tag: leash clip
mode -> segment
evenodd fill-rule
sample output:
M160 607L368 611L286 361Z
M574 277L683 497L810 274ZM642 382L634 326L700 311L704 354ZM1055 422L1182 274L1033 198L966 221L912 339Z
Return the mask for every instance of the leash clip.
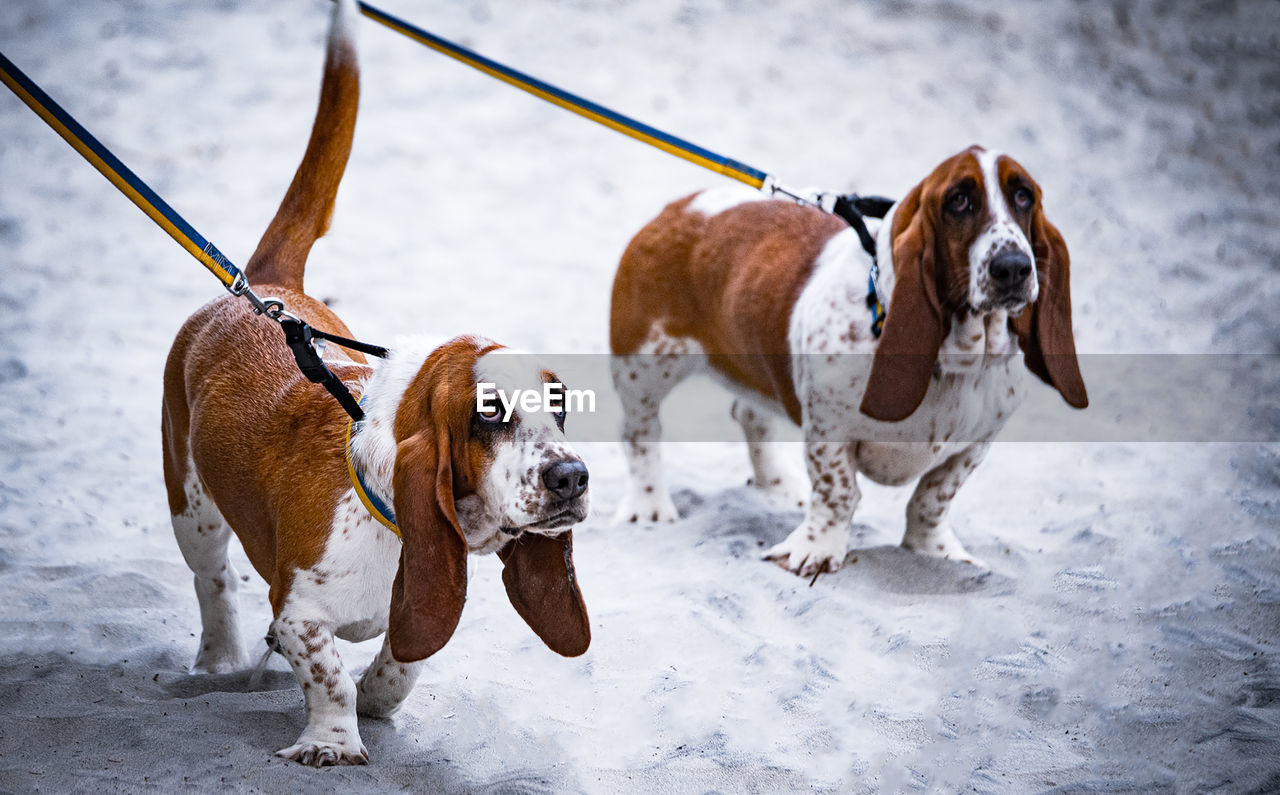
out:
M786 186L770 175L765 180L760 189L767 192L772 196L782 195L802 206L812 206L823 209L826 194L814 188L794 189Z
M292 315L284 311L284 303L280 299L273 297L267 297L261 300L261 310L257 306L253 307L256 314L263 314L267 317L278 322L284 322L285 319L297 319Z
M283 300L273 297L260 298L251 288L247 279L242 272L238 272L231 284L225 287L234 296L246 298L250 303L254 313L258 315L262 315L281 323L283 318L293 317L285 312Z

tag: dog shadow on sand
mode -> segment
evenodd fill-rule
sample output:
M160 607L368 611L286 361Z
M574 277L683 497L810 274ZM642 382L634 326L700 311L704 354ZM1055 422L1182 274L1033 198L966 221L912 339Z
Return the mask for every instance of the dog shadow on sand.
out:
M1016 579L1002 572L999 562L991 569L920 554L892 544L864 546L866 541L882 535L875 527L855 521L852 527L851 546L838 573L822 575L819 580L828 585L833 581L841 588L865 588L898 594L939 595L985 593L993 596L1009 592L1015 587ZM710 496L700 495L688 489L675 490L673 500L681 516L680 524L692 524L699 534L696 544L728 541L730 555L736 558L759 557L763 551L784 538L802 520L803 512L753 488L739 487ZM1000 549L975 545L975 553L995 561Z

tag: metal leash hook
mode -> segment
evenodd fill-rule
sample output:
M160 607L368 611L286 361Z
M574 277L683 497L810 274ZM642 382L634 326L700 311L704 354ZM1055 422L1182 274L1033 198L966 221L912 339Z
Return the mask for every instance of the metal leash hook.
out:
M814 188L794 189L783 184L772 175L767 175L759 189L763 192L767 192L770 196L782 195L803 206L812 206L825 210L824 204L826 193L821 192Z
M264 314L269 318L279 322L286 317L295 317L284 311L284 304L280 299L273 297L267 297L261 300L264 308L260 313L255 307L255 313Z
M246 298L250 303L255 314L264 315L274 320L279 321L281 317L285 315L283 301L275 297L259 298L251 288L243 272L237 272L232 283L225 287L234 296Z

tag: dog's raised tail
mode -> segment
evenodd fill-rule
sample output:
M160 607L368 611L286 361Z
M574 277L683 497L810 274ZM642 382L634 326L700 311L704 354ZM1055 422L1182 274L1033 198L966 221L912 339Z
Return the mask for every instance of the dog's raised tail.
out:
M355 25L359 12L355 0L337 0L332 16L318 110L304 157L277 212L245 268L246 275L252 284L274 284L302 291L306 260L313 243L327 231L337 190L349 156L357 112L359 89L359 72L356 52Z

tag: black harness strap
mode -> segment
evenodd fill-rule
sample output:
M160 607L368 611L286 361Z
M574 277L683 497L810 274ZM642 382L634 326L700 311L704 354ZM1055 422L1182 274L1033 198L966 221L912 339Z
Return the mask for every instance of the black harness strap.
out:
M282 315L278 319L285 336L286 343L292 352L300 371L309 381L322 385L339 403L352 419L358 422L364 419L364 413L359 404L343 383L325 364L313 343L315 339L328 340L345 347L385 359L388 354L388 349L315 330L303 321L288 315Z
M389 350L383 347L354 340L311 328L311 334L313 338L331 341L342 347L384 359L389 356Z
M847 194L837 197L831 212L845 220L854 230L858 236L862 246L872 260L868 282L867 305L872 314L872 324L871 329L874 337L878 339L881 335L886 314L886 309L878 294L877 281L879 272L876 242L866 226L865 217L883 218L895 202L885 197L873 196L860 196L856 194Z
M863 197L857 194L846 194L836 198L832 213L845 220L855 231L859 237L863 248L874 260L876 256L876 242L866 226L865 217L882 218L894 204L893 200L884 197L872 196Z

